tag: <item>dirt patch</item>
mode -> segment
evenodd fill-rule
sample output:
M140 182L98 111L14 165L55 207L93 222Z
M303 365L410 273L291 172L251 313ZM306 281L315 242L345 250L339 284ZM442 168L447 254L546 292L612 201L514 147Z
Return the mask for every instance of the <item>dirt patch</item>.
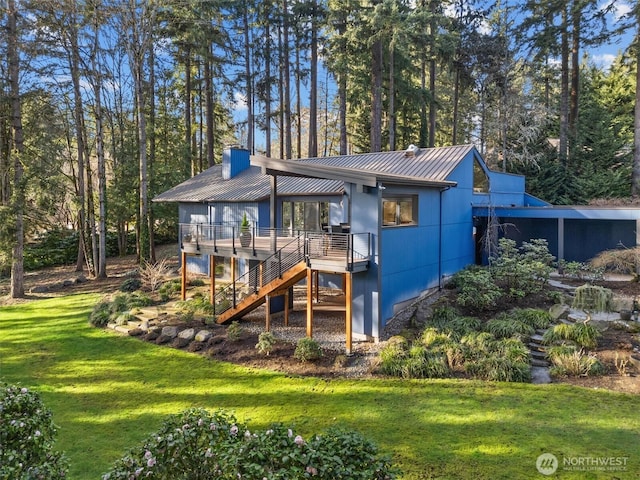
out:
M215 359L254 368L259 368L282 372L296 376L313 376L329 378L342 377L374 377L380 344L365 342L354 343L352 355L346 356L343 343L333 343L330 348L325 348L322 358L316 361L303 363L293 357L295 342L280 340L268 356L259 352L255 347L258 342L258 335L263 327L264 312L258 310L253 316L241 323L245 330L239 339L228 339L225 326L207 325L215 333L209 342L166 343L167 348L179 348ZM608 371L605 376L558 379L553 381L591 388L596 388L640 394L640 365L633 357L640 357L640 334L612 327L604 331L598 347L593 353L602 361ZM35 301L39 299L79 293L94 293L109 294L114 293L131 272L137 268L135 256L130 256L108 260L108 279L99 280L90 278L82 282L68 282L79 275L72 266L51 268L29 273L25 276L25 288L28 292L39 286L48 287L45 293L29 293L24 301ZM593 282L611 289L615 295L631 298L640 295L640 284L627 281L610 281ZM344 321L340 314L327 314L324 326L321 316L317 321L320 328L337 328L339 337L344 338ZM292 312L291 329L297 328L299 338L304 337L304 311L300 307ZM176 272L178 264L175 245L161 250L158 255L166 257ZM391 326L398 332L409 326L411 314L395 320ZM16 302L5 298L9 291L9 279L1 279L0 284L0 295L6 296L1 302L5 304ZM205 328L204 324L200 321L179 323L179 328ZM137 332L141 340L157 343L157 338L149 338L141 332ZM273 327L283 327L281 318L274 317ZM585 282L562 279L563 283L580 285ZM525 306L536 306L545 308L549 305L536 305L530 299Z

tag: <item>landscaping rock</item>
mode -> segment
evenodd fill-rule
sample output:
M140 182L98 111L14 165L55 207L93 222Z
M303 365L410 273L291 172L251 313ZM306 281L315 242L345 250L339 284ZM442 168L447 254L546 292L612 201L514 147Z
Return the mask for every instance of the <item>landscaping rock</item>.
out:
M175 337L168 336L168 335L161 334L155 339L155 343L158 344L163 344L171 342Z
M140 329L144 331L148 331L150 326L149 321L150 320L142 319L140 323Z
M75 284L75 279L65 279L62 283L62 287L69 287Z
M189 344L189 345L187 349L189 352L196 352L200 351L204 348L206 344L203 342L198 341L194 341Z
M29 290L29 293L45 293L49 291L49 287L45 285L41 285L33 287Z
M80 284L88 282L88 279L83 275L78 275L80 276L76 277L75 282L76 284Z
M156 329L155 329L148 331L149 332L145 335L144 339L148 341L154 341L160 336L160 332Z
M189 341L193 340L196 334L195 329L191 328L187 328L187 329L181 331L178 335L179 338L182 339Z
M185 338L177 337L172 341L171 346L175 348L183 348L190 344L191 340Z
M212 336L212 332L211 332L207 330L201 330L194 337L195 341L200 342L207 342Z
M142 329L138 328L134 328L128 331L129 336L139 336L143 334L144 332Z
M161 334L162 336L166 336L170 338L171 339L175 338L178 334L178 327L176 326L165 326L167 327L163 327Z
M547 384L552 382L549 372L549 369L544 367L531 367L531 379L533 384Z
M562 318L566 318L570 311L570 306L563 304L556 304L549 308L549 313L552 319L552 322L555 322Z

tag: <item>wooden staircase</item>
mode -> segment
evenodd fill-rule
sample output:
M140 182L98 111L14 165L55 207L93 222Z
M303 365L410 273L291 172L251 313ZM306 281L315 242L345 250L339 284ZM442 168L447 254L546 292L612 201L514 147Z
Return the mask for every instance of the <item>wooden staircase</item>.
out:
M242 317L256 308L265 303L267 296L275 292L283 290L294 285L307 276L307 265L305 261L301 261L289 269L282 273L282 276L264 285L255 293L249 295L243 299L235 306L225 311L216 317L216 322L220 324L226 323Z

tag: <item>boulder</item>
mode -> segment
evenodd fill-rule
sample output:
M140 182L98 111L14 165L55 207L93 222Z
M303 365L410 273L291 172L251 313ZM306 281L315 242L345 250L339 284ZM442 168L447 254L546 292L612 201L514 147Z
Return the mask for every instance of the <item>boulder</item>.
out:
M39 286L32 287L29 291L29 293L45 293L49 291L49 287L45 285L37 285Z
M176 326L166 326L162 328L161 336L165 336L170 338L171 339L175 338L178 334L178 327Z
M556 304L549 308L549 313L552 319L552 322L556 322L558 320L562 318L567 318L570 311L570 307L565 304Z
M181 331L178 335L179 338L184 339L190 341L194 338L196 334L195 329L191 328L187 328L187 329Z
M195 340L198 342L205 342L209 340L212 336L212 332L211 332L207 330L200 330L195 336Z

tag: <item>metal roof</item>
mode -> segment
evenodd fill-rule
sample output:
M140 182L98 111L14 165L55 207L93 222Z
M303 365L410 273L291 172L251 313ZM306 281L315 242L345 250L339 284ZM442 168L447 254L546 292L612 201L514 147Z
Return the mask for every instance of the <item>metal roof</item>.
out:
M230 179L222 180L222 165L216 165L155 197L152 201L161 202L204 202L223 201L232 202L255 201L270 198L270 181L268 176L263 174L260 167L253 166ZM278 182L278 196L317 195L342 195L344 190L342 181L297 177L279 177Z
M321 178L341 179L355 183L374 186L376 181L405 184L450 185L455 183L447 180L448 176L475 147L471 144L458 146L417 149L414 154L409 154L405 151L366 153L340 156L312 158L299 160L280 160L254 156L251 163L261 165L272 173L314 176Z
M413 154L402 151L367 153L340 156L311 158L296 160L283 160L257 156L251 156L251 167L228 180L222 180L222 165L216 165L154 198L158 202L202 202L221 201L236 202L261 200L270 197L270 181L263 171L278 175L278 196L307 195L334 195L344 193L344 182L375 186L377 182L409 185L450 186L456 183L446 180L450 174L475 147L471 145L458 146L416 149Z

